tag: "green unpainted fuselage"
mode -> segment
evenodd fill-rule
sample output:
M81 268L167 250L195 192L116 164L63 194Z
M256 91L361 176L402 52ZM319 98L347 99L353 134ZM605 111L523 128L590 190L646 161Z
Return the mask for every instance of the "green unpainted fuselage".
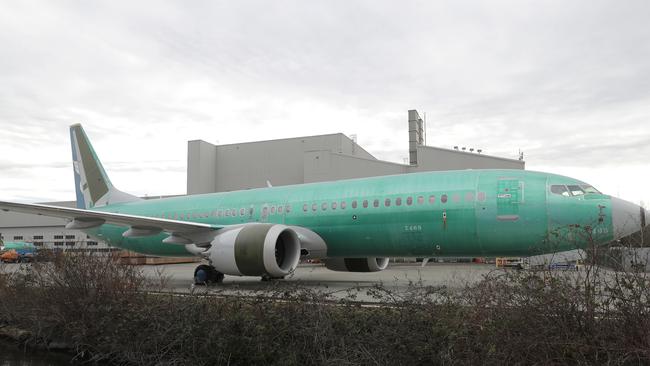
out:
M1 243L0 247L2 247L2 250L16 250L29 251L33 251L37 248L31 243L21 242L3 242L5 243Z
M106 206L95 210L223 225L230 225L257 222L277 223L308 228L321 236L327 243L327 257L454 256L523 256L584 247L591 242L604 243L613 239L610 196L592 192L579 196L565 196L551 193L551 184L582 185L586 183L567 177L544 173L519 170L466 170L409 174L277 187L149 200ZM115 246L147 254L167 256L191 256L182 245L162 244L167 234L136 238L126 238L121 235L128 228L111 225L105 225L87 231Z

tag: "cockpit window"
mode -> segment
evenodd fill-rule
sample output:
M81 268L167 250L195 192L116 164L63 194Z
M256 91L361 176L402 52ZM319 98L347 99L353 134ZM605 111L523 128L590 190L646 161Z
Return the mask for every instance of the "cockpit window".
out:
M571 195L565 185L552 185L551 188L551 192L554 194L562 195L567 197Z
M592 186L588 185L580 185L580 186L585 193L586 194L600 194L602 193Z
M567 186L572 195L575 196L584 195L585 193L579 185L569 185Z
M592 186L584 184L580 185L551 185L551 192L554 194L561 195L569 197L570 196L579 196L587 194L602 194Z

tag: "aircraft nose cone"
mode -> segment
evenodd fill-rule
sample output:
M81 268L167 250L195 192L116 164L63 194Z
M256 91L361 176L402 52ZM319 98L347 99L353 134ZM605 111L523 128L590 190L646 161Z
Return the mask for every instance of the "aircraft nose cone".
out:
M650 217L650 215L640 206L624 200L613 197L611 198L612 212L612 221L615 239L619 239L639 231L648 224L645 217Z

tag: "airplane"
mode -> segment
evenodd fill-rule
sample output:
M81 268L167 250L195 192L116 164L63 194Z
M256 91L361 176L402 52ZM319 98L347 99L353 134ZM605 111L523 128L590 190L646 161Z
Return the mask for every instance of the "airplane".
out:
M4 242L0 239L0 262L14 262L31 261L36 251L36 247L32 243L20 242Z
M222 282L225 275L260 277L264 280L281 279L295 271L301 259L321 259L331 271L374 272L386 269L390 257L476 257L525 256L567 250L608 243L643 229L649 212L637 205L602 193L589 184L566 176L523 170L469 170L428 172L273 187L237 191L145 200L119 190L113 186L81 125L75 124L70 127L77 208L66 208L47 205L0 202L1 210L63 218L69 220L66 229L82 230L92 237L114 246L140 253L159 256L198 256L207 262L196 267L193 280L198 284L214 284Z
M35 251L36 247L32 243L22 242L4 242L0 239L0 251L11 250L18 250Z

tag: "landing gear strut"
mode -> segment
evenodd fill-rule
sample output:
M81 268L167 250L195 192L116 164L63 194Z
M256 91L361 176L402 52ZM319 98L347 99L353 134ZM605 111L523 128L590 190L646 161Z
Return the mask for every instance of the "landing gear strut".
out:
M212 266L203 264L198 266L195 270L194 275L194 281L195 285L212 285L222 283L224 278L224 274L218 271Z

